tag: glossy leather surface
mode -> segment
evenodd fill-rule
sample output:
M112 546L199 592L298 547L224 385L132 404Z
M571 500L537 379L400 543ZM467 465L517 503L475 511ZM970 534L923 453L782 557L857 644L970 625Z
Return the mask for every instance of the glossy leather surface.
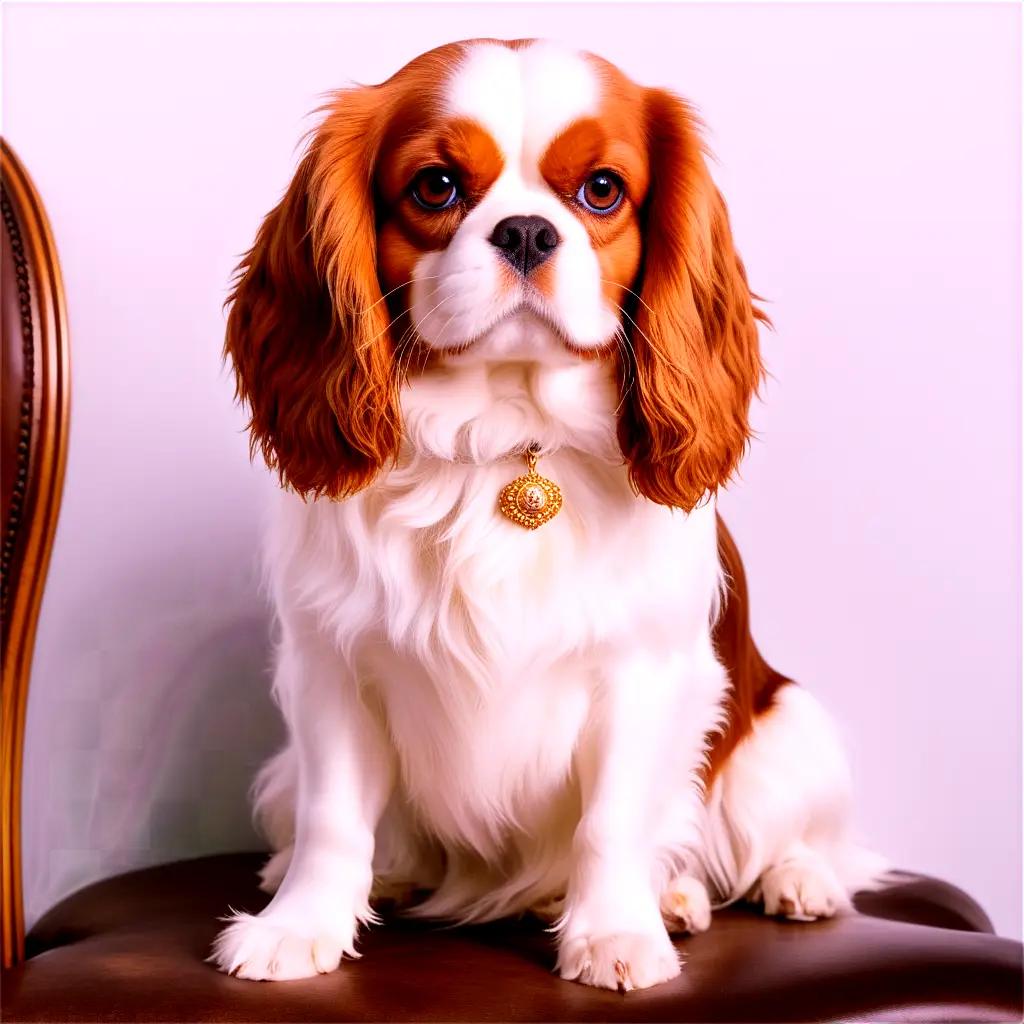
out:
M554 977L551 936L530 921L449 930L393 921L367 932L361 944L364 957L320 978L287 983L254 983L223 976L203 961L222 915L231 907L255 911L267 900L255 887L256 856L239 854L175 863L106 880L76 893L48 913L30 936L31 960L2 977L5 1021L498 1021L794 1021L827 1020L1001 1021L1021 1019L1021 945L992 935L985 914L962 891L933 879L905 875L887 891L860 896L861 913L810 925L769 920L746 907L720 912L708 934L678 941L686 964L679 980L654 989L625 995L593 990Z

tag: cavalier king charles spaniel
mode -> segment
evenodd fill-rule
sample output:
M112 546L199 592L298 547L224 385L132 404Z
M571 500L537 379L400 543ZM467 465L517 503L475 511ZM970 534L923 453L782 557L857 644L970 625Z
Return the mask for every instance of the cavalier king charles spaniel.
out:
M726 206L708 171L695 111L673 93L637 85L607 61L546 42L480 40L447 45L419 57L381 85L343 90L331 100L283 199L264 221L232 292L226 344L257 448L282 480L280 503L267 542L267 567L279 625L274 692L288 727L287 745L263 767L255 786L256 814L274 851L261 876L273 899L259 915L235 914L217 939L211 960L242 979L294 979L334 970L355 948L359 927L374 922L376 899L399 899L406 913L450 921L481 921L532 911L553 925L560 976L614 991L651 987L681 972L671 934L708 929L712 907L747 898L770 914L810 921L850 907L850 893L878 876L881 862L850 838L847 766L833 726L815 699L766 665L750 639L741 564L716 512L715 492L733 473L749 439L748 407L762 375L756 306L732 237Z

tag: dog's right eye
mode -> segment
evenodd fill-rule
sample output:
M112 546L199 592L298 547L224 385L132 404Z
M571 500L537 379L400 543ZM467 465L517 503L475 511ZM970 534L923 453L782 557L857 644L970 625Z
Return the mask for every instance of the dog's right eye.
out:
M423 208L433 211L443 210L453 205L459 198L458 186L453 174L443 167L431 167L420 171L413 180L412 195L415 201Z

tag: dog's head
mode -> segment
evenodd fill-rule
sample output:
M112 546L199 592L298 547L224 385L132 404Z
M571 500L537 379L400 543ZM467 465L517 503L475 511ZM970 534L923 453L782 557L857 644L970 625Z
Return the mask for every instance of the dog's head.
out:
M304 495L345 496L365 486L398 454L401 435L399 391L411 360L398 358L411 345L437 359L490 345L498 358L510 335L539 337L580 359L613 359L620 379L617 437L635 490L657 503L689 509L729 478L748 440L748 406L761 374L755 310L741 261L734 249L725 204L707 172L696 118L687 104L668 92L637 86L604 60L542 42L473 41L446 46L419 57L381 85L343 90L331 101L283 200L267 217L242 267L232 298L226 347L235 364L240 394L250 407L252 439L285 483Z

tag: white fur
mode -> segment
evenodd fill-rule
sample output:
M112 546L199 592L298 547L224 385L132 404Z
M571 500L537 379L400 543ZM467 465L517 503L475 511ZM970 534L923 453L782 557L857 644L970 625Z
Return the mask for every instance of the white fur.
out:
M592 252L565 221L577 222L514 161L446 250L423 258L418 275L461 274L417 291L413 307L427 310L447 287L459 338L478 338L468 350L414 379L401 395L406 438L398 465L353 499L305 502L284 492L266 557L281 630L274 691L290 730L287 748L267 764L257 783L257 811L276 852L264 873L264 885L277 893L261 915L237 915L217 940L213 957L218 966L249 978L292 978L332 969L353 950L358 925L371 920L370 895L427 887L433 894L414 912L453 920L488 919L532 909L557 917L560 974L602 987L640 988L672 978L681 968L666 928L695 931L708 927L711 903L761 891L768 910L798 917L832 914L874 867L858 855L847 835L847 778L838 745L818 705L803 691L785 687L775 708L736 750L705 801L698 782L708 734L721 723L726 676L711 643L721 584L713 500L684 515L635 496L614 437L618 392L608 361L586 362L569 355L546 319L527 308L498 308L493 254L484 250L487 229L508 212L551 214L567 244L558 258L575 290L557 309L559 328L583 343L598 339L605 315ZM592 101L585 64L547 49L532 55L486 46L453 87L453 104L475 102L505 146L533 154L539 144L503 115L487 77L504 80L511 112L546 136ZM498 491L524 468L518 453L531 441L543 447L540 470L561 485L563 512L534 533L497 513ZM549 91L565 73L564 99L545 108L530 89L541 80Z

